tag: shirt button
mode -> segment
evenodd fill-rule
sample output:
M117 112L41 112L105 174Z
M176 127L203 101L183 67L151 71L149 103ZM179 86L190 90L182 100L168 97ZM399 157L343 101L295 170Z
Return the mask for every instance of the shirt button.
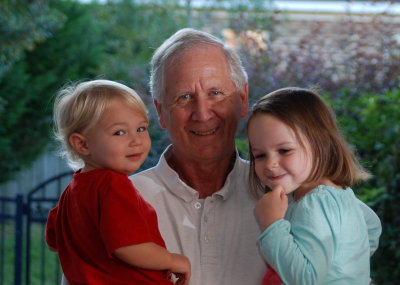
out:
M205 242L208 242L209 240L208 236L206 234L204 238Z
M196 209L200 209L201 207L201 203L200 202L196 202L194 205L194 206Z
M208 221L208 217L206 215L204 218L204 222L207 223Z

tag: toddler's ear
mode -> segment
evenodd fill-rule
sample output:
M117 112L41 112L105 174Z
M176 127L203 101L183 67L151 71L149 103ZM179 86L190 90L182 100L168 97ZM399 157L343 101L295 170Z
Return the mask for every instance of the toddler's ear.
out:
M80 154L83 155L89 155L90 153L85 136L79 133L74 133L70 135L69 140L70 145Z

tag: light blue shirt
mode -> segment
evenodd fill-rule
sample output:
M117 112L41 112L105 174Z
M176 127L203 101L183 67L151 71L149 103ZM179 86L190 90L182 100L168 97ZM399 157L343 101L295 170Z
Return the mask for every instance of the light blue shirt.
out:
M341 189L320 185L299 200L290 202L285 218L275 222L264 231L259 238L259 246L266 260L278 273L285 284L305 284L309 285L316 284L365 285L370 283L370 257L377 249L381 232L381 223L376 214L366 205L356 198L351 188Z

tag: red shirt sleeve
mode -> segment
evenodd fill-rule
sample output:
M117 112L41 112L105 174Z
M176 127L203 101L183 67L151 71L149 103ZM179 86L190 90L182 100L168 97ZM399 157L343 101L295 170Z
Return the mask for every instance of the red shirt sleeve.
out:
M99 226L101 235L107 250L110 255L117 249L121 247L148 242L154 242L162 246L165 246L158 229L157 217L154 209L145 201L129 179L125 176L113 173L108 188L104 191L104 195L102 195L100 209L101 209Z
M48 215L47 224L46 222L45 238L46 242L50 248L55 249L57 249L56 236L56 228L55 230L56 223L56 219L58 210L58 206L57 206L51 210Z

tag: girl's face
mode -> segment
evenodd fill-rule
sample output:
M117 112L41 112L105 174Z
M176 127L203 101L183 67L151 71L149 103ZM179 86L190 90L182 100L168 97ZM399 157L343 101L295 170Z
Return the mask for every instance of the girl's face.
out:
M145 160L149 152L151 146L151 142L148 131L148 121L131 107L122 99L117 98L111 100L108 104L98 123L83 134L86 140L87 154L84 156L85 164L84 172L96 168L101 168L110 169L123 174L127 175L137 170Z
M277 185L282 185L288 194L296 190L295 199L302 196L310 189L302 184L309 176L312 170L312 155L308 141L304 137L303 141L304 149L297 139L293 130L280 120L274 116L267 114L257 114L250 120L248 128L248 135L255 164L255 171L261 182L271 188Z

